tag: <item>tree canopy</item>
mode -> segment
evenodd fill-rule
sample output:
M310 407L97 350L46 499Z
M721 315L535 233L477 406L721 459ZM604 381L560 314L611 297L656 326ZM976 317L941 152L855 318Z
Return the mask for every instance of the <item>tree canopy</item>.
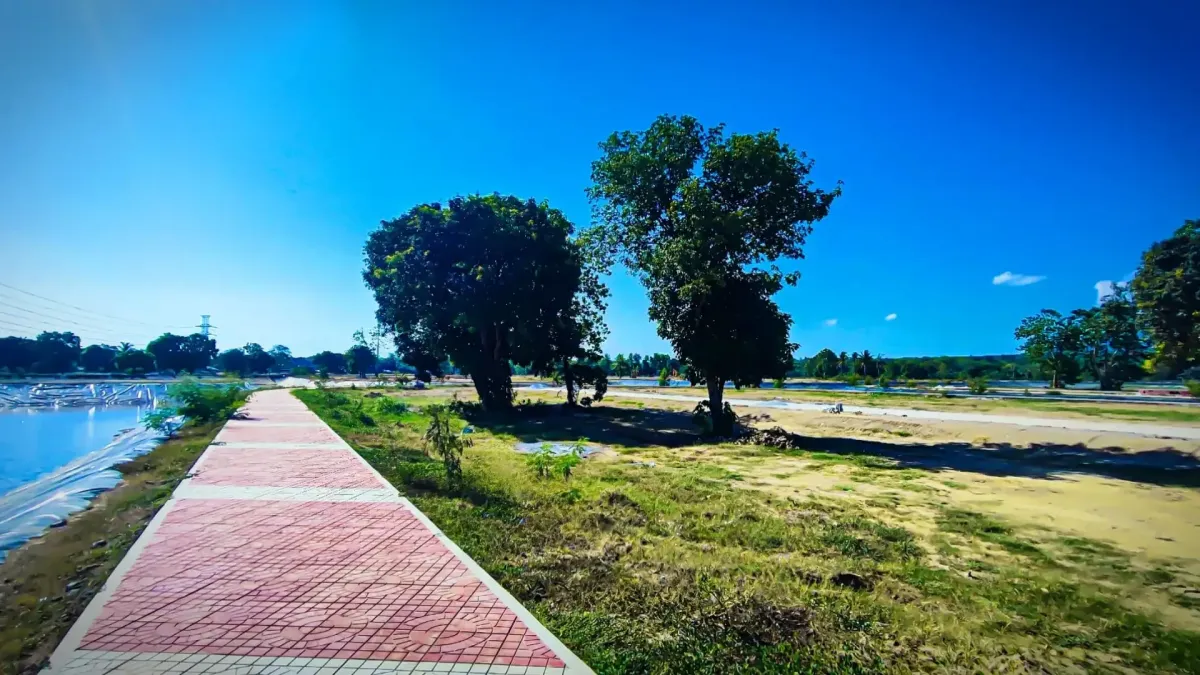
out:
M660 116L645 132L616 132L599 145L603 156L593 164L590 195L597 225L596 240L605 243L605 251L636 273L649 292L651 317L689 370L689 378L708 385L710 410L721 413L724 382L753 383L765 377L782 377L790 367L795 345L787 341L791 320L771 299L785 284L794 285L800 275L781 271L777 260L803 258L802 248L814 222L823 218L842 189L820 190L808 178L813 163L779 140L777 131L725 136L722 124L707 130L693 117ZM720 434L731 432L731 420L714 413L713 432Z
M195 372L208 366L216 356L218 352L215 341L198 333L185 336L165 333L148 344L146 350L154 356L157 369L162 370Z
M86 372L107 372L113 370L118 348L107 345L94 344L83 348L80 354L79 364Z
M1023 340L1020 349L1049 376L1051 388L1058 388L1078 381L1080 366L1078 358L1082 335L1076 315L1064 315L1053 309L1043 309L1037 314L1024 319L1014 333L1016 339Z
M1073 315L1079 324L1080 338L1079 342L1080 358L1084 367L1099 383L1102 390L1119 390L1125 382L1139 378L1145 374L1142 365L1149 353L1137 325L1137 309L1126 287L1121 285L1098 307L1074 310Z
M1152 245L1143 255L1141 264L1132 281L1132 290L1140 315L1140 321L1149 333L1155 352L1154 361L1168 374L1176 374L1190 366L1200 365L1200 220L1187 220L1171 237Z
M509 407L512 399L510 362L547 373L558 360L585 354L587 345L601 335L604 287L590 275L584 245L572 238L574 227L561 212L544 203L497 195L457 197L446 203L419 204L398 219L382 222L366 243L364 279L378 302L377 319L393 336L402 360L421 371L435 372L446 357L471 377L485 409Z

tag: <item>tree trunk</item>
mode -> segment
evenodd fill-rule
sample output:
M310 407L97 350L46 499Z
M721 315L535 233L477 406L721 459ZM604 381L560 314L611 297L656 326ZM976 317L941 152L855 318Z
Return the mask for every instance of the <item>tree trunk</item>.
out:
M724 412L723 392L724 388L724 382L723 378L706 377L713 434L717 436L732 436L732 420Z
M473 369L470 374L482 406L487 411L506 410L511 408L513 396L511 376L507 362L503 361L486 361L481 367Z
M577 393L574 380L568 359L564 358L562 362L562 368L564 384L566 391L568 407L572 407L576 406Z

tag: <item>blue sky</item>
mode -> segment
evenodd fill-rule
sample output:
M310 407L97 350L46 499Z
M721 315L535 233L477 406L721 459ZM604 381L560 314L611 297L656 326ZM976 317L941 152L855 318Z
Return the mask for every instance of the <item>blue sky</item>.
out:
M826 347L898 355L1010 353L1019 318L1045 307L1068 309L1095 303L1097 281L1122 279L1135 269L1142 250L1200 212L1200 85L1196 3L1004 2L853 3L691 4L685 12L654 3L84 2L49 1L0 3L0 282L84 308L80 314L0 286L0 334L15 314L40 327L66 315L83 336L142 343L167 327L187 327L211 313L222 349L249 341L289 344L298 353L347 348L352 330L372 324L373 300L360 281L361 248L370 229L416 204L464 193L497 191L548 200L583 227L591 216L584 192L598 141L614 130L644 128L660 113L689 114L743 133L778 127L783 138L815 159L818 184L845 181L845 192L809 240L799 285L778 295L804 355ZM609 352L667 350L646 317L646 297L635 281L620 273L612 279Z

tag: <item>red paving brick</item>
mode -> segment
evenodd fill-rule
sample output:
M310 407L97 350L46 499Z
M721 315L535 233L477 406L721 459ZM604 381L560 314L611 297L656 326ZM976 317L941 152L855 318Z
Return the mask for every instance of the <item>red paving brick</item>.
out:
M200 467L195 472L194 483L204 485L300 487L380 488L379 479L355 458L346 452L317 449L289 449L227 448L216 446L209 449Z
M176 498L156 521L156 529L69 655L84 672L98 663L78 655L136 652L421 661L564 668L564 661L518 615L507 602L446 545L408 503L385 492L385 501L274 501L270 499ZM349 449L223 447L215 444L207 450L189 482L209 486L253 486L367 489L376 494L388 486ZM341 443L324 425L305 425L317 419L286 392L262 392L247 406L251 420L228 423L217 439L232 443Z

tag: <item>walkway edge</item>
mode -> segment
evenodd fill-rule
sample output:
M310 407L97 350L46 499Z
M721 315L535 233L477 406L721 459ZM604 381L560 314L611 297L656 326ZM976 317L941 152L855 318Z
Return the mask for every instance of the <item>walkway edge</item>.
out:
M67 664L78 649L85 635L102 611L105 604L113 595L123 579L132 568L143 551L149 544L155 533L177 502L175 495L177 488L154 516L122 558L100 590L91 600L50 656L49 665L42 673L53 674ZM185 479L179 485L183 485L189 479ZM192 466L198 465L200 457Z

